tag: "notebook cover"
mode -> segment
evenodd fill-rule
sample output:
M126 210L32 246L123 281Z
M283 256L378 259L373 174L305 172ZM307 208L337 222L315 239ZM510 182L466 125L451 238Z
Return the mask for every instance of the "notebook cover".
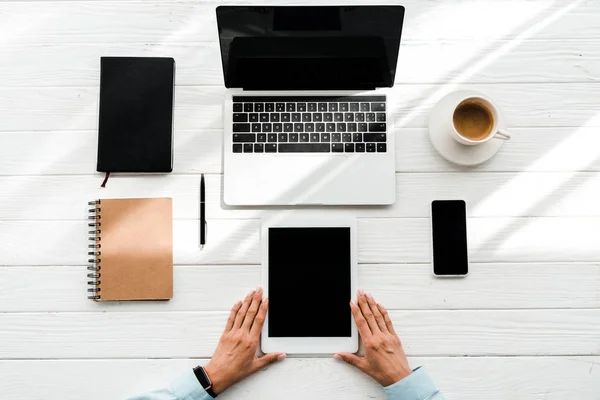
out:
M173 129L174 59L168 58L119 57L101 57L100 82L99 129L98 138L97 171L102 172L172 172L173 149L172 145Z
M147 199L111 199L101 200L96 214L100 217L100 257L100 283L100 301L121 300L167 300L173 297L173 259L172 218L172 198L149 198Z

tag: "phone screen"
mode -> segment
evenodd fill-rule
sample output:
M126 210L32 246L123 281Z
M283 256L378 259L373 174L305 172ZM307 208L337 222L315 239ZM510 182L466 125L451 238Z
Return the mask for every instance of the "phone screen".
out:
M432 202L432 228L433 250L433 267L435 275L466 275L468 271L467 235L466 224L466 205L464 201L460 200L437 200Z

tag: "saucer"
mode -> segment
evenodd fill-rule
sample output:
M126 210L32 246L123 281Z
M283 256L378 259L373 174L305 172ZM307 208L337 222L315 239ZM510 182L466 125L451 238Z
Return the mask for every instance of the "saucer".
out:
M463 98L466 96L479 96L483 94L469 90L463 90L450 93L442 98L434 107L430 114L429 123L429 134L432 145L441 156L447 160L453 163L464 166L474 166L482 163L492 158L501 148L505 140L493 138L484 143L472 146L463 145L454 140L449 133L445 132L441 127L442 124L438 115L442 113L448 107L447 103L453 103L454 98ZM499 126L502 130L506 128L506 121L500 113Z

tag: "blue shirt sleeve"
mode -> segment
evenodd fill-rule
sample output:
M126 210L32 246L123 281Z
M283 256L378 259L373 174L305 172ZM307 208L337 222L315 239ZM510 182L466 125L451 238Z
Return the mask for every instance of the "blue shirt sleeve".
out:
M193 371L191 370L187 372L187 373L173 381L167 388L160 389L138 396L133 397L127 400L211 400L213 399L203 388L198 381Z
M410 375L396 383L383 388L389 400L444 400L444 396L439 391L423 367L418 367Z

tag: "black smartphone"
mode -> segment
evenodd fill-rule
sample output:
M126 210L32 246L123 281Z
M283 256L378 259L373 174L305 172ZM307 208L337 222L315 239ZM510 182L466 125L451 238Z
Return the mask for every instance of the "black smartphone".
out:
M467 230L466 223L466 203L462 200L434 200L431 206L432 236L433 260L433 271L436 276L467 276L468 270Z

